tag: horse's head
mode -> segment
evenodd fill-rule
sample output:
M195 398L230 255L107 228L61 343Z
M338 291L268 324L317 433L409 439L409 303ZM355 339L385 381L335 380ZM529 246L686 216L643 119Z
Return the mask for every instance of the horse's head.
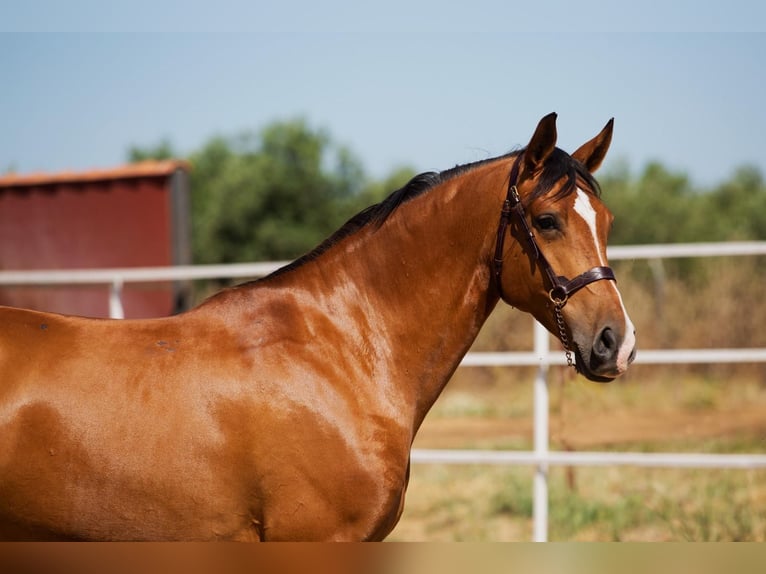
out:
M611 270L607 267L606 244L613 217L599 198L599 188L591 174L601 165L611 141L613 122L609 122L599 134L570 155L556 147L556 114L550 114L541 120L529 144L514 160L501 230L499 234L495 270L501 295L509 303L532 314L567 346L575 356L578 371L591 380L603 382L611 380L626 371L635 354L635 331L624 307ZM515 240L504 248L502 244L507 224ZM503 271L500 260L505 261L505 267L515 269Z

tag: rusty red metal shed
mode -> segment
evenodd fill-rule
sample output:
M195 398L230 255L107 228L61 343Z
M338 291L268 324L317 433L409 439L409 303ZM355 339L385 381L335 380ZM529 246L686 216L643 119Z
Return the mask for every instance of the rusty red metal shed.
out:
M0 176L0 270L80 269L181 265L190 264L188 163L178 160L143 162L104 170ZM108 317L108 288L104 286L82 286L14 287L0 285L0 304L71 314L99 317ZM130 285L125 286L123 304L126 318L162 316L178 311L185 306L185 289L179 284Z

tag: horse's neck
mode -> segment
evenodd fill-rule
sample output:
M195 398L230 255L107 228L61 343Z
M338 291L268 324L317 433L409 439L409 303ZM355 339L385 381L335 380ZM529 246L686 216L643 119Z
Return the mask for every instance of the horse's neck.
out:
M323 297L332 301L332 310L350 337L365 341L377 385L392 385L414 408L413 416L417 427L464 356L497 301L497 296L490 293L491 273L489 264L502 200L502 189L469 188L475 179L462 175L444 184L448 188L431 190L405 203L379 228L369 225L327 251L311 265L326 286ZM500 179L493 187L503 187Z

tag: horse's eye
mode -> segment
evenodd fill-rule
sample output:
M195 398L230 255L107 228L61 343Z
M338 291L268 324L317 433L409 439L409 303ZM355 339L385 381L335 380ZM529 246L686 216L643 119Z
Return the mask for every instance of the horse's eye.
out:
M549 231L554 230L558 228L557 220L554 216L549 214L545 214L537 217L535 221L536 226L542 231Z

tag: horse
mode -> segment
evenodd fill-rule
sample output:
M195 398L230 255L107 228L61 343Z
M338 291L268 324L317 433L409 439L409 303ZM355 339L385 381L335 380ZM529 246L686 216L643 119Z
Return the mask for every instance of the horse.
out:
M220 291L187 312L168 317L134 320L93 319L5 307L0 309L0 540L59 540L164 541L383 540L400 519L410 470L410 450L416 432L493 309L502 301L532 315L561 340L581 375L605 383L624 373L635 354L635 332L606 261L606 241L613 220L592 174L601 164L612 140L613 120L571 155L556 147L556 113L542 117L527 146L498 157L417 176L383 201L359 213L311 252L266 277Z

